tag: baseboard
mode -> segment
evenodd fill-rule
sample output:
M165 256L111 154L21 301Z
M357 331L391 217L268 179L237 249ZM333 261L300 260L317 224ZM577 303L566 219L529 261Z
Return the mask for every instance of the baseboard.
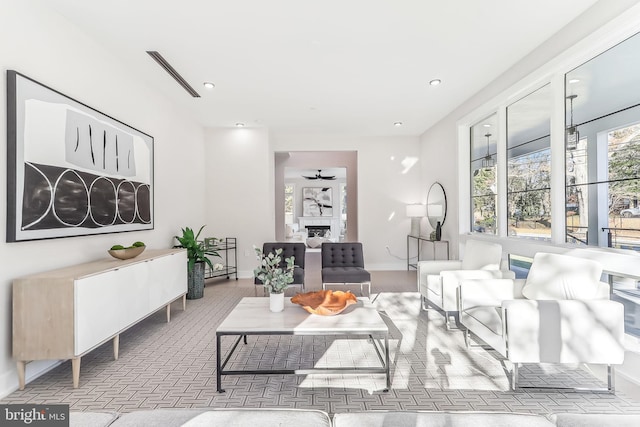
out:
M406 261L401 261L403 262L387 263L365 264L365 268L369 271L398 271L407 270L407 266Z
M28 383L63 363L63 361L61 360L54 361L49 360L45 361L34 361L27 364L26 367L25 380L28 388ZM17 370L14 369L4 373L0 377L0 399L5 397L19 389ZM72 379L70 376L69 380L72 384Z
M367 264L365 268L370 271L399 271L406 270L407 268L406 262L402 262L398 263L389 263L371 264ZM253 270L244 271L240 270L238 273L238 279L253 279L254 275Z
M629 375L629 373L624 371L619 370L621 369L616 369L616 375L618 375L623 378L627 381L639 387L640 387L640 380L637 376Z
M18 388L17 385L18 384L17 375L16 371L12 370L13 371L6 372L0 375L0 399L3 399Z
M253 279L254 277L253 269L249 271L238 271L238 276L236 276L240 279Z
M616 366L616 374L624 378L628 381L636 385L640 386L640 371L637 366L640 366L640 354L634 351L627 350L625 353L625 359L624 363L620 366Z

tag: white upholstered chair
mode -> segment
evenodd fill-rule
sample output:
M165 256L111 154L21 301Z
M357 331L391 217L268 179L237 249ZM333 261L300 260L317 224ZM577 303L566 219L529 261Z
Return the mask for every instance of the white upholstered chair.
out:
M515 273L509 271L502 259L502 246L497 243L485 242L477 240L467 240L463 260L437 260L419 261L417 270L418 290L421 295L422 309L426 310L430 306L444 312L447 329L450 325L449 321L451 316L458 317L457 289L461 280L470 279L515 278Z
M517 390L518 368L521 363L596 364L608 365L608 391L614 392L614 365L623 363L624 356L624 312L622 304L609 299L609 284L600 281L602 268L596 261L557 254L537 253L526 279L463 280L459 286L460 322L466 329L464 338L469 346L470 333L497 351L513 364L512 387Z

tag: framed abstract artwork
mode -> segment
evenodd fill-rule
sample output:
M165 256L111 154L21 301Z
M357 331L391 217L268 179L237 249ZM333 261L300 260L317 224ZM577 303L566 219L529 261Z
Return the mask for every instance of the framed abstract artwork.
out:
M332 191L332 187L306 187L302 189L303 193L303 216L326 216L333 217Z
M62 94L10 69L7 73L7 242L54 238L153 229L154 225L153 174L153 137Z

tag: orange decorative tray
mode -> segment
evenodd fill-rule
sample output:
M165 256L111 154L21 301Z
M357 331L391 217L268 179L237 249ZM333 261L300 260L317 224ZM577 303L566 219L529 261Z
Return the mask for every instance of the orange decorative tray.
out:
M353 293L349 292L326 290L320 291L310 292L302 294L298 294L291 298L291 302L300 305L308 312L314 314L328 316L338 314L345 310L348 306L357 302L357 298Z

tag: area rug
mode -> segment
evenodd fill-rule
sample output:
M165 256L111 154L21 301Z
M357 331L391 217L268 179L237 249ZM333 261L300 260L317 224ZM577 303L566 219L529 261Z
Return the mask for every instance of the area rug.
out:
M114 362L110 345L104 345L83 357L79 389L72 389L71 367L68 361L27 384L26 390L13 392L1 403L66 403L75 411L102 410L121 412L158 408L225 407L278 407L319 409L332 414L349 411L386 410L502 411L545 414L555 412L596 413L640 413L640 404L619 392L615 395L587 392L511 392L509 382L510 368L497 353L479 348L466 350L461 330L446 330L440 313L421 311L418 292L383 292L371 296L389 327L392 361L392 388L384 393L385 377L379 374L341 374L224 376L225 393L216 393L215 328L242 297L254 295L253 284L241 281L205 287L205 298L189 301L186 312L181 312L179 303L174 304L171 322L167 324L162 310L121 335L120 358ZM262 336L250 338L229 363L248 363L256 367L269 366L297 367L377 364L377 357L366 339L311 337ZM522 385L550 386L555 385L589 387L603 385L592 372L580 366L560 369L556 366L526 365L520 369Z

